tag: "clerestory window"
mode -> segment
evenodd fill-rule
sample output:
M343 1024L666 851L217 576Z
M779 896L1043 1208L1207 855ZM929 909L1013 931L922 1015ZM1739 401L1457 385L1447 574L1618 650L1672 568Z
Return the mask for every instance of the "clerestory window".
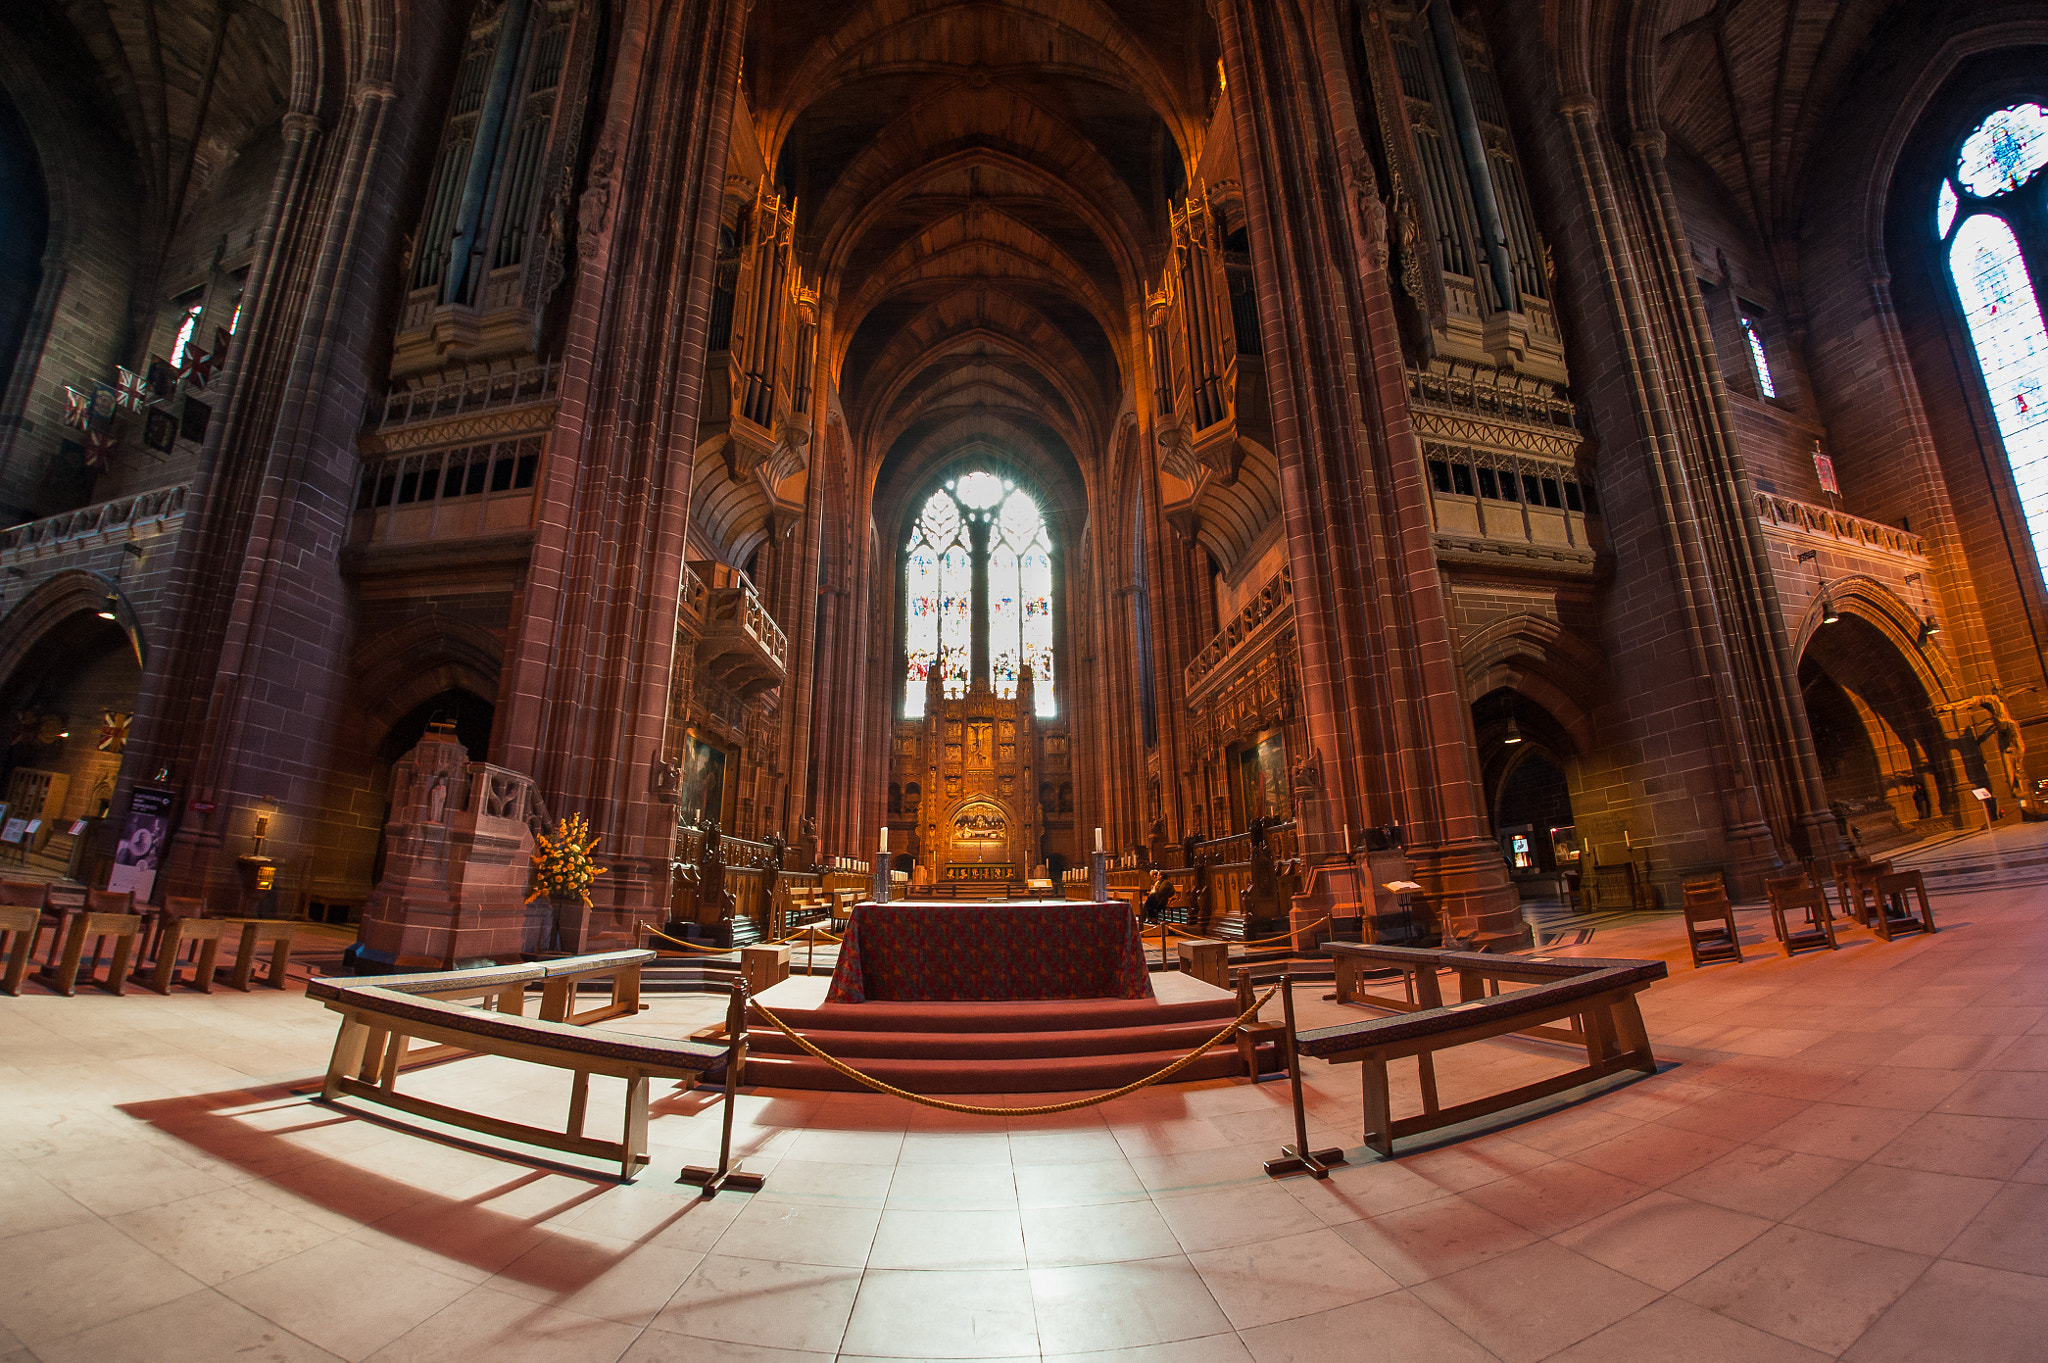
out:
M990 471L977 470L948 481L925 500L903 553L906 632L903 715L923 716L929 672L936 667L948 697L966 696L980 667L996 697L1014 698L1022 668L1029 665L1034 679L1034 710L1041 718L1056 715L1053 610L1053 557L1050 535L1039 503L1027 492Z
M1962 139L1951 176L1945 177L1937 190L1933 225L1945 251L1947 269L2035 547L2037 560L2048 564L2048 339L2028 258L2048 251L2048 177L2039 173L2048 165L2048 109L2026 102L1990 113Z

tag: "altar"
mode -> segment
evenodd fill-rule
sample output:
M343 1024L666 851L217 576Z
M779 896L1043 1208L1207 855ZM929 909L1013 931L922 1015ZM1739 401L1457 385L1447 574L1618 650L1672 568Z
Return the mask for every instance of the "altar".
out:
M879 1001L1014 1001L1074 999L1149 999L1154 997L1136 920L1126 904L1019 900L980 903L940 902L861 903L854 907L826 1000L831 1004Z

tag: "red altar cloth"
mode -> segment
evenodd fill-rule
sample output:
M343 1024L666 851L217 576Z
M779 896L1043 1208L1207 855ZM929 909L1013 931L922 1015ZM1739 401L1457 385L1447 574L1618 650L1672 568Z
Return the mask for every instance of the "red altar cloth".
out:
M1008 901L989 903L863 903L854 907L826 1000L829 1004L874 1001L974 1001L1153 997L1136 920L1125 904L1057 901Z

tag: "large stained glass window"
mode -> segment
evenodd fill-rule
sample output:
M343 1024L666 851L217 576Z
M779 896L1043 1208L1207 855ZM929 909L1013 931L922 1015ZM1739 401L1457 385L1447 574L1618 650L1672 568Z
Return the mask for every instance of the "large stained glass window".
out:
M1971 216L1954 235L1950 264L1987 391L2036 548L2037 560L2048 563L2048 334L2016 238L2004 219L1989 213Z
M1991 113L1961 143L1952 179L1944 178L1936 193L1936 227L1946 246L1948 268L2039 563L2048 564L2048 333L2020 240L2048 234L2048 194L2034 178L2048 163L2048 112L2034 104L2021 104Z
M905 714L915 716L923 714L927 672L936 665L946 679L948 695L964 695L971 651L972 587L972 548L966 525L954 500L942 492L928 499L914 531L905 559L908 658Z
M975 618L975 554L982 553L986 568L986 620L990 687L999 698L1014 698L1023 666L1032 667L1036 713L1047 718L1058 713L1055 699L1051 542L1043 514L1032 496L992 473L977 470L949 482L927 498L905 553L906 625L905 717L924 714L928 670L940 666L947 695L958 697L969 689Z
M1777 398L1777 390L1771 371L1769 360L1758 325L1752 318L1745 315L1740 318L1760 392L1766 398Z

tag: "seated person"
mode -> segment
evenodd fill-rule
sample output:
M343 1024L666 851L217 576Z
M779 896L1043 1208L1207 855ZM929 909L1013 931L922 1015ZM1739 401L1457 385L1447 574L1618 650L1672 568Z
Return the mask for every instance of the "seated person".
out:
M1159 868L1153 867L1152 879L1142 903L1141 916L1146 923L1157 923L1172 900L1175 888Z

